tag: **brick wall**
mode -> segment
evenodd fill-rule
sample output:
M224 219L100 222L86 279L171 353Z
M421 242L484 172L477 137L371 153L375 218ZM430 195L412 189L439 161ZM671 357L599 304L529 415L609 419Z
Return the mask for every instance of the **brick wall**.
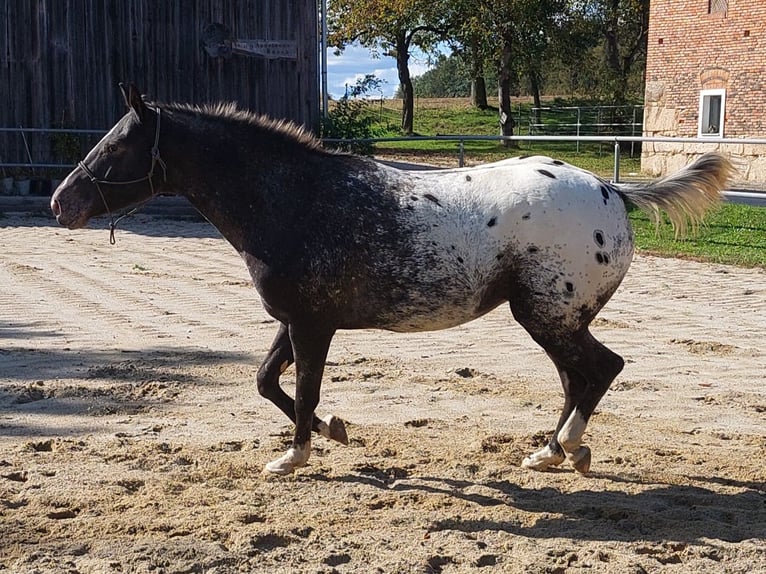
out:
M766 138L766 0L728 0L726 13L709 13L709 0L652 0L650 10L650 27L648 37L644 129L644 136L698 137L700 91L711 89L725 89L725 116L723 136L727 138ZM671 172L688 162L690 156L717 148L742 157L747 165L741 178L766 182L766 146L698 144L643 144L642 169L655 175Z

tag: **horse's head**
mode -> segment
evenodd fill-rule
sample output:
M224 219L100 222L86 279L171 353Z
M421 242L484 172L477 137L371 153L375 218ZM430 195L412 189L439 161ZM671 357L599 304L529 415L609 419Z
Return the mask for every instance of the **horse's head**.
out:
M126 86L119 84L129 110L119 121L60 184L51 198L51 208L59 223L71 229L84 227L91 217L113 212L149 199L155 195L165 176L165 167L158 150L161 122L160 110L147 106L134 85Z

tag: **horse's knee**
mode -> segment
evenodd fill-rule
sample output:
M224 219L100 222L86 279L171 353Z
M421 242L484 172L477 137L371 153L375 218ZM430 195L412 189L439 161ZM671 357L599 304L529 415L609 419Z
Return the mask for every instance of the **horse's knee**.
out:
M619 374L623 370L625 363L624 359L618 354L605 347L604 348L608 353L608 359L605 363L605 369L608 374L609 382L613 381Z
M279 375L272 370L268 365L264 364L259 369L256 375L256 381L258 393L263 397L269 399L275 396L275 390L278 386L278 379Z
M268 398L269 389L270 387L268 379L267 374L263 372L263 366L258 371L256 375L256 380L257 390L260 395L265 398Z

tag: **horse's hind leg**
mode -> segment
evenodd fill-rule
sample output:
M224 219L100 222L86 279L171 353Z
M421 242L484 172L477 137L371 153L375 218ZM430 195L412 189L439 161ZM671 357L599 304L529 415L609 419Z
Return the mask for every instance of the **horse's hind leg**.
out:
M551 331L525 326L532 336L546 351L555 364L560 376L565 395L565 403L555 431L548 445L524 459L522 466L537 470L544 470L550 466L560 464L566 457L578 471L584 473L589 470L591 457L590 449L582 444L582 438L591 415L614 379L623 368L624 360L597 341L585 327L566 335L551 336Z
M296 418L295 412L295 401L279 386L279 377L294 361L293 349L288 327L281 323L279 330L265 359L259 369L256 377L259 394L273 403L294 422ZM314 415L313 424L313 430L325 437L345 444L349 444L344 424L341 419L330 415L322 421Z

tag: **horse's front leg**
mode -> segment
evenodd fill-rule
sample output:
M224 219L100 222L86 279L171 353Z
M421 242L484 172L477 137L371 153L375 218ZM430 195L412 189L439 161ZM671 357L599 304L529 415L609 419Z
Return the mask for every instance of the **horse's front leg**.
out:
M285 475L306 464L309 458L311 449L311 433L314 429L326 436L332 437L333 428L332 417L327 422L316 419L314 412L319 402L322 376L328 351L334 331L311 326L291 324L287 327L296 363L296 394L294 405L295 434L292 445L284 455L266 465L266 470L276 474Z
M259 394L273 403L295 423L295 402L279 385L279 377L294 361L293 349L288 326L281 323L279 330L266 357L260 367L256 377ZM313 430L325 437L347 445L348 437L342 420L332 415L329 415L322 420L315 416L312 425Z

